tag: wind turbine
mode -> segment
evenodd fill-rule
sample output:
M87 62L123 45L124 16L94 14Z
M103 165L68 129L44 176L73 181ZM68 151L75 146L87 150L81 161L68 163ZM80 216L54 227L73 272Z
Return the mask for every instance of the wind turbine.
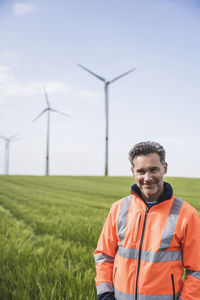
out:
M44 86L44 93L47 105L47 107L34 119L33 119L32 123L36 121L39 118L45 113L47 112L47 132L46 149L46 166L45 175L48 176L49 174L49 147L50 129L50 112L55 112L62 115L69 116L69 114L68 113L64 113L52 108L51 108L47 93Z
M9 157L10 143L16 141L20 139L16 137L20 134L18 133L12 136L8 137L4 134L1 133L0 138L4 140L5 142L5 146L4 163L4 174L7 175L9 174Z
M97 78L104 82L105 100L105 109L106 125L105 144L105 171L104 175L107 176L108 174L108 151L109 133L109 111L108 86L119 79L135 70L137 68L133 68L126 72L120 75L109 81L102 77L96 74L87 68L80 64L76 64L79 66L83 69L91 74Z

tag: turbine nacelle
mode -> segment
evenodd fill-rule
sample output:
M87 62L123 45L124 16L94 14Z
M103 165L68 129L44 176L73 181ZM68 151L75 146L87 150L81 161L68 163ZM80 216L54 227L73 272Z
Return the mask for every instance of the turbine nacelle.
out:
M19 140L19 138L15 138L21 134L22 133L18 133L12 136L8 137L4 134L2 133L1 132L0 138L8 142L15 141Z
M133 68L122 74L118 76L111 80L106 80L104 77L100 76L87 68L82 65L78 63L77 65L79 66L86 71L91 74L105 83L105 85L108 85L127 75L135 70L137 69L135 68Z
M48 95L46 91L45 87L43 87L44 91L45 99L46 99L47 107L37 116L30 122L33 123L38 119L46 112L50 112L50 111L66 116L70 116L70 114L66 112L67 113L61 112L53 108L51 108L49 98L48 100Z

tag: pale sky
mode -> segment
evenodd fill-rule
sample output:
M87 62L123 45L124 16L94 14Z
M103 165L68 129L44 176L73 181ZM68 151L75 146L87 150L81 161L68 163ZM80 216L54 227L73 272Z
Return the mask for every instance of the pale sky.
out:
M168 176L200 177L200 114L200 6L198 0L144 0L140 1L130 0L83 0L54 1L50 0L15 1L9 0L0 0L0 134L11 136L19 132L21 133L19 140L10 144L10 174L44 175L45 169L46 143L46 114L31 125L31 121L47 106L42 88L45 84L51 106L59 111L71 113L69 118L55 113L51 114L50 135L50 175L104 175L105 129L105 115L103 83L76 65L80 63L99 75L109 80L134 67L135 71L113 83L109 88L110 129L109 134L109 175L131 176L128 152L135 143L146 140L153 140L161 143L167 151ZM4 141L0 139L0 174L4 174Z

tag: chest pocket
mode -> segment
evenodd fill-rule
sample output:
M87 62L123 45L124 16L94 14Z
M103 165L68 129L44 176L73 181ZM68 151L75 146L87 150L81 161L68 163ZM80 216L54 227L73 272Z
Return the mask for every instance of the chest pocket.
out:
M124 246L129 248L137 248L136 246L138 243L139 242L142 222L142 212L140 211L135 214L136 215L131 215L127 222L125 234L125 242Z

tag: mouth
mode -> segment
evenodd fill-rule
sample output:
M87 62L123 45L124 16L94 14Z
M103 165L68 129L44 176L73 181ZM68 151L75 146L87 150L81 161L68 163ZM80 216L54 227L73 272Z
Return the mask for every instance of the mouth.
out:
M154 185L154 183L150 183L152 184L143 184L144 187L148 188L152 188Z

